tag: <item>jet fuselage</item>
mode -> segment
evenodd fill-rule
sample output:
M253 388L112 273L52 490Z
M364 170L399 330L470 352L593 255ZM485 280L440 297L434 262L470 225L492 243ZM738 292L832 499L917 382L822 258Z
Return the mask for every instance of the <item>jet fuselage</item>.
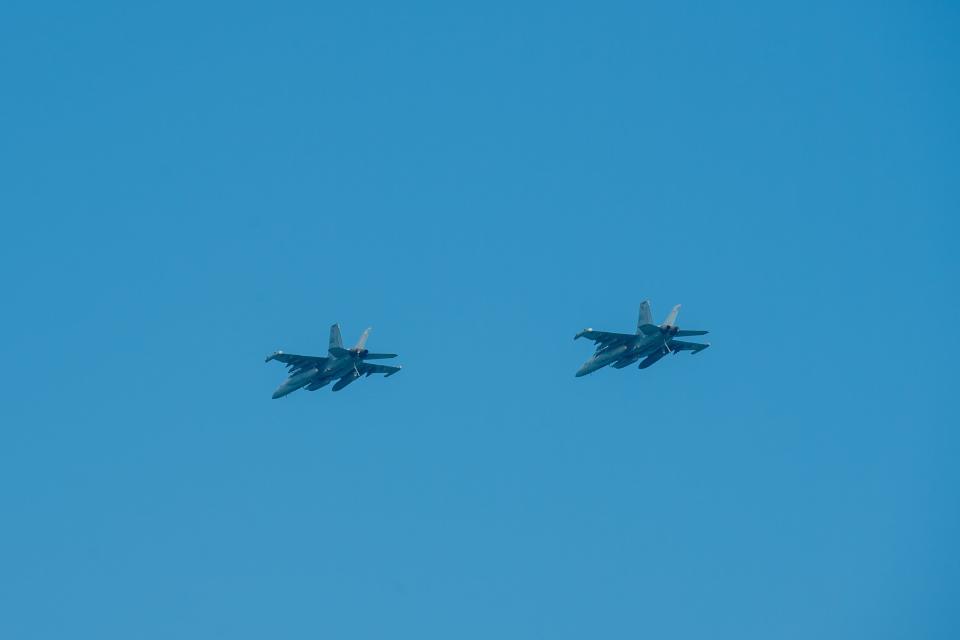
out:
M631 364L640 358L656 353L665 347L670 334L662 333L660 335L648 336L638 334L632 344L625 344L608 347L599 350L585 362L577 372L575 377L581 377L611 364L620 363L624 366Z
M276 399L309 385L313 391L331 383L334 379L341 378L332 390L338 391L359 377L356 373L357 364L360 360L360 356L355 352L351 351L349 356L335 357L331 354L328 358L323 368L315 368L293 374L284 381L275 391L272 397Z

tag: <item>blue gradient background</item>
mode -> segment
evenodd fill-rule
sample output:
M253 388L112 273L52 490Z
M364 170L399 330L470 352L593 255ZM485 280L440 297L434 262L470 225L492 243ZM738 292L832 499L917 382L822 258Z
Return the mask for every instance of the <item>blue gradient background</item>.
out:
M0 638L17 638L945 638L960 638L960 487L957 391L960 10L950 2L658 3L81 3L12 1L0 8L0 273L3 296L0 387ZM582 327L629 332L645 297L659 319L681 301L680 326L711 329L711 350L666 359L653 368L572 376L591 348L570 338ZM262 358L274 349L321 354L335 320L350 343L371 323L370 349L400 352L401 375L271 401L284 370Z

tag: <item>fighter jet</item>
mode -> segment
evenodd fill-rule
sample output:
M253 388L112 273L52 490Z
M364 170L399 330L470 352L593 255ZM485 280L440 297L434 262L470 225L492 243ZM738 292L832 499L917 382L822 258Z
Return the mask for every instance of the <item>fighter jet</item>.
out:
M584 376L610 364L619 369L630 365L643 357L639 369L647 368L669 353L677 353L681 351L688 350L695 354L707 348L710 344L687 342L674 339L678 336L688 336L703 335L709 331L695 330L681 330L675 324L681 304L676 305L661 325L653 324L649 300L641 303L636 334L630 334L595 331L590 328L585 329L577 334L574 339L584 337L596 343L596 350L593 356L586 361L576 373L576 377Z
M400 371L401 367L376 364L365 362L369 360L395 358L398 354L378 353L371 353L365 347L371 328L366 329L355 346L349 350L343 347L339 324L333 324L330 329L328 357L304 356L277 351L266 358L265 362L276 360L286 364L289 370L289 377L273 392L272 399L278 399L304 387L309 391L315 391L338 379L332 388L335 393L362 376L369 376L376 373L383 373L388 377Z

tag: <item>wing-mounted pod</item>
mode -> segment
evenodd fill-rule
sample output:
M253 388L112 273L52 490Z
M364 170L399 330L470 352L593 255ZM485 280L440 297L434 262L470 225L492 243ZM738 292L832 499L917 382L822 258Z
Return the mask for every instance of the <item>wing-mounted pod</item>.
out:
M348 385L357 380L360 376L356 369L354 369L344 376L339 379L336 384L332 387L332 391L335 392L340 391Z
M644 369L652 365L669 353L671 352L665 348L663 348L652 354L648 356L639 364L638 369Z

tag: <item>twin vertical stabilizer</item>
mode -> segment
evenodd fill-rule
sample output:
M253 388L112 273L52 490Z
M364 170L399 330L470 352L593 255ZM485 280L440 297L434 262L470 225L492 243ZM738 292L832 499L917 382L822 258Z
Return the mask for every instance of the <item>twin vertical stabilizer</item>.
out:
M676 325L676 321L681 305L677 303L673 308L666 318L661 326L664 327L672 327Z
M654 324L652 313L649 301L643 301L640 306L637 327L637 334L648 333L644 330ZM660 326L661 327L670 327L675 326L676 321L681 305L677 303Z
M340 329L338 324L333 324L330 328L328 351L332 351L334 349L343 349L343 344Z
M649 301L645 300L640 305L637 327L637 333L639 334L643 333L642 328L645 325L650 325L654 324L652 313Z

